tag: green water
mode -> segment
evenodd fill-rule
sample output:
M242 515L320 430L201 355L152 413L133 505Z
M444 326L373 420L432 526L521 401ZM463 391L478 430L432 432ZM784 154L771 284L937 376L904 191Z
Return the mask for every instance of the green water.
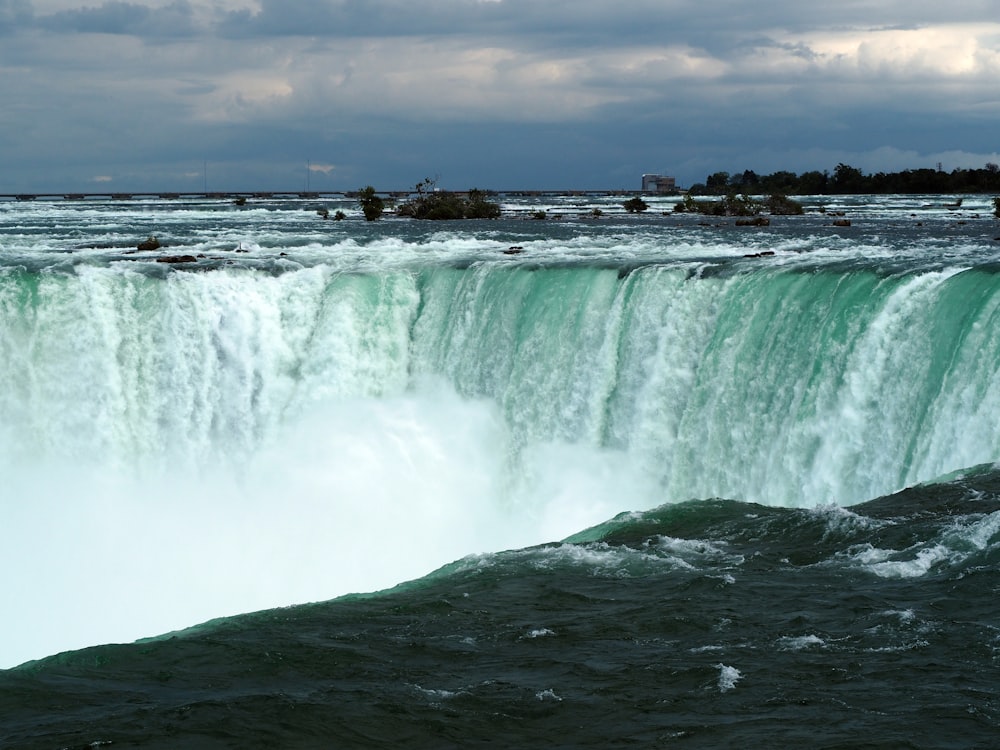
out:
M996 275L978 270L883 275L873 271L771 270L699 277L677 268L649 264L623 276L612 268L527 268L477 263L465 269L433 268L417 272L337 273L318 267L277 275L241 269L158 278L102 268L70 274L5 273L0 278L0 421L9 433L4 455L87 455L96 448L111 460L141 459L168 445L182 459L214 455L248 456L319 401L404 394L419 378L444 377L461 396L495 402L511 435L510 460L539 444L570 443L623 451L638 460L671 499L723 496L777 505L852 504L1000 454L993 417L999 404Z

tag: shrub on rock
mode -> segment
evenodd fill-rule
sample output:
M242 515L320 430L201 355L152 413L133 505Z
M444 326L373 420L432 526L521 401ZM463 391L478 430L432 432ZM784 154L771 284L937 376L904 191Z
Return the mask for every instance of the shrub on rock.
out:
M473 188L464 194L447 191L439 191L435 189L436 181L427 178L415 187L417 197L399 206L397 215L416 219L439 220L474 219L488 219L497 218L502 214L499 204L489 201L485 191Z
M369 185L359 191L358 198L363 213L367 221L374 221L380 218L384 210L385 206L383 199L377 195L374 187Z

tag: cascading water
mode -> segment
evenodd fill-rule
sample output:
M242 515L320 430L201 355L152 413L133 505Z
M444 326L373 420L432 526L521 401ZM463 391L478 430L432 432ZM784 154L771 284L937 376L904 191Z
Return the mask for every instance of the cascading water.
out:
M863 272L758 272L699 278L669 267L645 266L620 280L614 270L573 269L524 271L484 266L464 272L435 273L425 287L423 308L414 329L415 368L446 375L461 393L498 402L519 446L554 439L622 450L641 463L667 501L720 496L778 505L853 504L954 469L994 459L1000 452L993 416L1000 389L1000 353L990 333L997 320L1000 298L981 272L951 270L898 276Z
M526 270L484 265L467 269L381 274L333 274L321 267L275 276L246 271L172 275L164 280L106 269L86 269L71 275L8 274L2 279L3 458L9 472L23 461L71 459L105 467L177 467L184 472L224 463L241 466L316 407L357 399L411 398L420 379L443 378L462 397L484 400L498 409L509 444L500 453L513 471L527 448L556 442L625 452L644 462L669 500L722 495L780 505L851 504L963 466L990 460L999 452L990 408L1000 396L997 345L991 335L999 301L983 271L939 272L885 277L870 273L773 272L698 278L679 270L650 265L620 279L616 271L584 268Z

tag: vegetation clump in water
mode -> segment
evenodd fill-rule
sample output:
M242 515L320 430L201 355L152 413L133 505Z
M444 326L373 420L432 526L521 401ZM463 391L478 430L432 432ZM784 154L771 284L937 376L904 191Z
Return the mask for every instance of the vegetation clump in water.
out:
M680 213L696 213L717 216L732 216L747 217L758 216L766 210L773 215L799 215L805 211L800 203L783 195L771 195L762 201L748 195L731 193L716 201L697 201L689 194L679 203L675 204L674 211Z
M415 198L399 206L396 213L400 216L418 219L439 220L478 219L490 219L499 218L501 211L499 204L488 200L486 191L473 188L463 194L449 191L439 191L435 189L436 181L426 177L422 182L416 185L415 190L417 194Z
M359 191L358 200L367 221L374 221L380 218L384 211L385 205L384 200L376 194L374 187L369 185Z
M646 211L648 208L648 204L639 197L634 197L624 202L623 206L628 213L640 213Z

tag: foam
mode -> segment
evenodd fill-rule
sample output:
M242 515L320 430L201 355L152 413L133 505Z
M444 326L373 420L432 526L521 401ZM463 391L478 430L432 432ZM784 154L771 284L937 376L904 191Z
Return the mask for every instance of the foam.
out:
M718 687L720 692L724 693L734 689L739 681L743 678L742 673L737 668L720 663L715 666L719 669Z
M1000 532L1000 510L989 514L968 516L956 519L939 531L935 538L917 544L903 550L883 549L868 543L855 545L837 554L836 558L883 578L918 578L929 574L944 567L961 565L974 555L997 545Z
M810 634L802 636L788 636L778 639L777 645L780 650L789 651L797 651L826 646L826 641L818 636Z

